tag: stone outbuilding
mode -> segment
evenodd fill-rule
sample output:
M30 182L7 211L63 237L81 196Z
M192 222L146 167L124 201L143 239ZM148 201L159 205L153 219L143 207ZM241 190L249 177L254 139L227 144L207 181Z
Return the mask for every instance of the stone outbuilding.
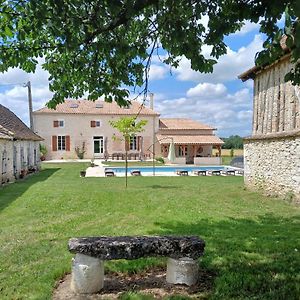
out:
M37 171L39 168L40 159L39 144L43 139L32 131L12 112L4 106L0 104L0 185L5 183L12 182L16 179L24 176L29 172Z
M255 67L247 71L238 77L244 81L250 79L254 80L253 124L252 131L252 135L244 140L244 144L245 184L250 187L261 188L272 194L290 198L295 197L300 199L300 87L284 81L284 76L291 70L292 66L289 52L277 61L265 67Z

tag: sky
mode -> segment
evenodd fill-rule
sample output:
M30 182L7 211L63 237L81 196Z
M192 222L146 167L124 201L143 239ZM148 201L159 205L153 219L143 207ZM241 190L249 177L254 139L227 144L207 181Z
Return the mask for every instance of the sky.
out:
M231 135L249 136L251 131L253 86L253 80L243 82L237 78L243 72L254 66L254 58L256 53L262 49L263 37L258 31L259 25L251 23L246 23L239 32L226 37L225 41L228 46L227 54L221 57L215 66L213 73L203 74L192 70L189 60L183 57L177 69L172 69L168 66L163 64L157 56L153 57L150 72L149 89L154 95L154 108L162 117L190 118L212 126L217 129L216 134L221 137L227 137ZM28 74L19 69L10 69L4 73L0 73L0 103L10 109L27 124L29 123L27 89L23 84L30 80L32 85L33 106L34 110L41 108L50 100L52 95L48 87L48 80L49 74L39 64L35 73ZM209 47L204 47L204 54L209 55Z

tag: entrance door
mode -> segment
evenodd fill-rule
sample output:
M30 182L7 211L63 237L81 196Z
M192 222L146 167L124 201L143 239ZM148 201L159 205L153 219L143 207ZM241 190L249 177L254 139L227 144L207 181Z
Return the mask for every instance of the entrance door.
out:
M104 151L104 140L102 136L94 136L93 140L94 148L94 154L95 156L99 156L103 155Z

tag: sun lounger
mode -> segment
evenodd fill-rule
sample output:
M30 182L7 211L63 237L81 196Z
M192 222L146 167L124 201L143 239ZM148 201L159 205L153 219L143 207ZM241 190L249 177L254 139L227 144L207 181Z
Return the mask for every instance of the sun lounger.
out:
M235 176L235 170L226 169L222 171L221 170L221 174L225 176Z
M131 173L132 176L141 176L141 174L140 170L132 170Z
M207 171L205 170L195 170L194 173L195 175L202 176L206 176L207 175Z
M235 170L227 170L226 172L226 176L227 175L235 176Z
M186 170L177 170L176 173L177 175L182 176L188 176L188 171Z
M244 170L236 170L236 174L243 176L244 174Z
M211 170L210 173L211 175L216 176L220 176L221 174L221 170Z
M107 177L111 177L115 176L115 174L113 170L109 169L105 169L105 176Z

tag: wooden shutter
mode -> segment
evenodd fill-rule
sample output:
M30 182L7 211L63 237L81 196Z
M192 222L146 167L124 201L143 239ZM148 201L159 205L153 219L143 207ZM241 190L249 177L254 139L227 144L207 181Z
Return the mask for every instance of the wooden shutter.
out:
M68 134L66 137L65 135L66 143L66 151L70 151L70 137Z
M125 141L125 150L128 151L130 150L130 138L126 138Z
M52 151L57 151L57 136L52 136Z
M137 136L137 150L140 151L141 149L141 145L142 137L141 136Z
M59 127L59 121L55 120L54 122L53 120L53 127Z
M96 127L96 121L91 121L91 127Z

